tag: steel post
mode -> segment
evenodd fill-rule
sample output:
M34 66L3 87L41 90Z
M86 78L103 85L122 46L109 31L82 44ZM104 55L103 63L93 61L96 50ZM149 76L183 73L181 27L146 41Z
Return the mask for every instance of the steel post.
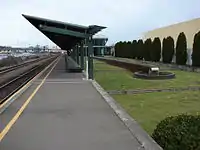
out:
M88 75L89 79L93 79L93 47L92 40L92 36L90 36L87 41L88 49Z
M81 69L84 69L84 52L83 43L81 43L80 48L80 61Z
M80 65L80 57L79 56L80 52L79 54L80 50L79 45L77 45L76 48L77 54L76 52L77 55L76 56L77 64Z

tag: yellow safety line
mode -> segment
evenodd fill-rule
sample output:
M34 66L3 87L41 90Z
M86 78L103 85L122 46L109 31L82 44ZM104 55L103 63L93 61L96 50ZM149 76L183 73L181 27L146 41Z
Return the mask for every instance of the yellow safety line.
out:
M33 92L25 102L15 115L7 125L2 131L0 134L0 142L2 141L4 137L8 132L10 129L14 124L17 120L28 105L37 92L44 83L47 78L52 71L55 67L59 61L57 61L48 73L44 78L42 81Z

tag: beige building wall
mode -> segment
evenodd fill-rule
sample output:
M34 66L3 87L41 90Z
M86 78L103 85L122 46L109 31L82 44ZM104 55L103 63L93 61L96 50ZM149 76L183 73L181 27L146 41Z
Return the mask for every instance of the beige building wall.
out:
M176 24L161 28L156 29L145 33L143 39L144 40L146 40L148 38L154 39L156 37L160 37L161 41L162 41L164 37L171 36L174 40L176 45L176 41L180 32L184 32L186 36L187 40L187 45L190 50L192 49L194 36L199 30L200 32L200 18L196 19L194 19L189 21L183 22Z

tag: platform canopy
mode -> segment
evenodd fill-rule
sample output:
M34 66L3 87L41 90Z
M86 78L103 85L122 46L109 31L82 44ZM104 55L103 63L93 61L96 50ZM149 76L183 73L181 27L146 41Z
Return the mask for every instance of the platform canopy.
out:
M32 16L22 14L23 18L24 17L34 26L41 32L46 36L53 42L62 49L65 50L70 50L75 46L80 43L85 39L93 36L93 35L106 28L106 27L95 25L84 26L58 21L48 19Z

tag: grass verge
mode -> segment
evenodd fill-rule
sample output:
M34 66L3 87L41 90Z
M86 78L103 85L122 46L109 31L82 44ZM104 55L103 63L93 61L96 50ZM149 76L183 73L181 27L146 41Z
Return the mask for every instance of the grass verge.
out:
M185 113L192 114L196 114L200 113L200 92L194 92L188 91L186 92L172 92L150 93L143 94L129 95L113 95L113 97L130 115L150 134L152 133L158 123L163 119L168 116L171 116L180 114Z
M175 79L167 80L147 80L137 79L133 78L133 73L130 72L121 68L109 65L103 62L95 60L94 63L94 74L95 79L98 83L102 85L102 87L106 90L120 90L125 89L123 90L130 89L145 89L164 88L175 87L194 86L200 86L200 82L199 73L189 72L174 70L168 70L175 73L176 74L176 78Z
M200 91L185 91L183 92L164 92L152 93L129 95L113 95L113 97L133 118L150 134L152 133L156 126L158 122L168 116L176 115L184 113L192 114L196 114L200 113ZM95 76L95 80L106 90L111 90L134 89L143 89L175 87L179 87L199 85L200 87L200 81L199 74L190 72L170 70L176 74L176 79L170 80L155 80L157 81L136 79L132 78L132 73L121 68L109 65L103 62L94 60Z

